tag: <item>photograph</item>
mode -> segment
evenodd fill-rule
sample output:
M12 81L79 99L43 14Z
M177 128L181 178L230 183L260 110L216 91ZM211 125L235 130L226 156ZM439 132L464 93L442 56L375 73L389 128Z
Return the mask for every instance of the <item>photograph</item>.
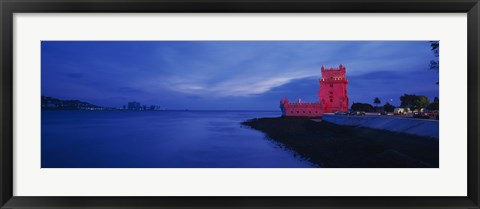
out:
M439 168L439 140L440 100L439 96L440 40L368 40L335 41L323 40L243 40L127 41L43 40L41 44L41 158L41 168L290 168Z

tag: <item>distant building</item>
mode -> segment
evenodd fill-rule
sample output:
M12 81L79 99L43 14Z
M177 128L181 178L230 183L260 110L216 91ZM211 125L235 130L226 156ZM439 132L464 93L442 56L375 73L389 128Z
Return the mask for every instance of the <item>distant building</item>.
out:
M394 109L394 114L397 115L411 115L413 113L421 113L425 112L425 108L422 108L418 110L413 110L413 111L409 108L399 107Z
M142 108L141 104L138 102L132 101L134 102L129 102L128 105L128 110L141 110Z
M412 112L409 108L405 108L399 107L394 109L394 114L397 115L405 115Z
M303 102L300 100L294 103L289 102L288 98L281 99L280 106L283 116L293 116L316 117L322 116L323 113L344 112L348 112L348 103L349 105L347 90L348 81L346 78L346 69L343 65L339 65L339 68L327 68L321 67L321 72L322 78L319 80L320 86L318 93L319 102Z
M151 105L149 109L150 110L157 111L155 110L160 110L160 106L155 105Z

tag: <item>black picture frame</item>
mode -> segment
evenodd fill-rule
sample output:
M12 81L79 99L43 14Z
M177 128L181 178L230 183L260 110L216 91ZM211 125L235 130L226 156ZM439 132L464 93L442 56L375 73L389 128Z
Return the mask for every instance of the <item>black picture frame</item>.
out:
M0 0L1 18L1 50L0 61L1 65L0 106L1 127L0 160L0 205L4 208L215 208L369 208L480 208L479 197L479 134L478 122L479 114L478 109L479 93L479 35L480 5L478 0L412 0L408 1L396 0L283 0L231 0L227 1L215 0L89 0L82 1L76 0ZM256 13L260 12L271 13L415 13L468 13L468 26L468 195L464 197L310 197L29 197L13 196L13 152L12 148L13 136L13 38L13 13L83 13L95 13L152 13L156 12L175 13L205 12L222 13Z

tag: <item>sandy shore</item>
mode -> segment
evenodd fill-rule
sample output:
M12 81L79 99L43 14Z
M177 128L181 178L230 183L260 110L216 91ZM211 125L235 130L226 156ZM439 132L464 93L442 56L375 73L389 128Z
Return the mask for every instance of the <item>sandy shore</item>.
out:
M438 141L432 138L411 135L358 127L342 126L326 122L315 122L306 118L260 118L243 122L242 124L263 132L271 139L280 143L287 148L293 150L309 161L322 167L339 168L417 168L421 167L432 168L438 168L439 164L439 145Z

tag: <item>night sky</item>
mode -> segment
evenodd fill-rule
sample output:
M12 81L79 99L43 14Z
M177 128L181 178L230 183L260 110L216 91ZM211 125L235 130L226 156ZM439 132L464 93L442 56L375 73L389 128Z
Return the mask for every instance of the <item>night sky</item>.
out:
M42 41L41 63L42 95L63 99L76 99L97 105L111 107L121 107L131 101L137 101L147 105L158 105L166 109L213 110L279 110L279 100L286 96L292 101L300 98L304 101L318 101L317 94L319 87L320 69L322 65L326 67L336 67L340 64L346 65L350 105L355 102L373 103L374 97L379 97L382 103L400 104L399 97L405 93L410 94L425 95L432 101L439 93L437 82L439 77L438 71L429 69L429 62L434 58L429 41L242 41Z

